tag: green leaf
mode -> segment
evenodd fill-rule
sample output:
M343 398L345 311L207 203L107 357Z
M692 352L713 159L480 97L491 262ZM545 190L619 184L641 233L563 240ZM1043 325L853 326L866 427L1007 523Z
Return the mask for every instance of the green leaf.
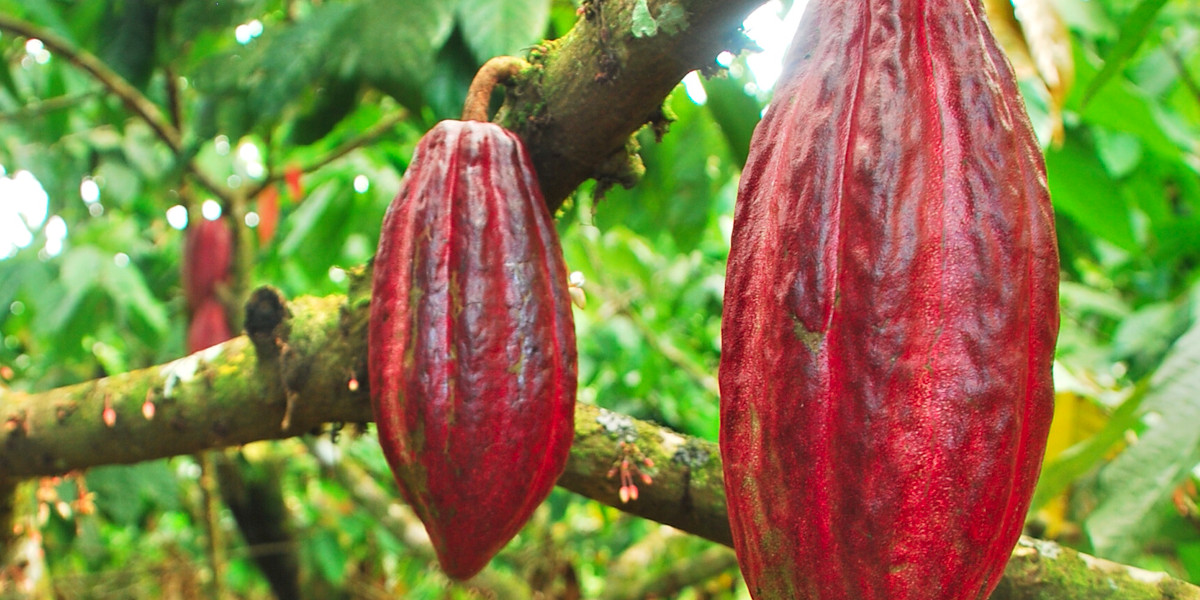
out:
M1176 551L1177 555L1180 562L1188 574L1190 582L1200 581L1200 540L1195 540L1184 543L1177 544Z
M1183 149L1193 143L1172 133L1164 124L1155 102L1142 91L1124 81L1104 88L1096 97L1096 101L1088 105L1081 115L1085 123L1099 125L1114 131L1129 133L1136 137L1136 142L1163 158L1174 161L1183 159Z
M1043 467L1029 511L1035 511L1063 492L1074 482L1101 462L1112 447L1123 439L1127 431L1137 426L1137 411L1146 395L1145 385L1138 389L1115 410L1101 431L1063 451L1052 461Z
M1174 490L1200 460L1200 367L1200 324L1194 324L1173 346L1159 369L1151 378L1141 414L1145 429L1134 444L1100 470L1097 486L1099 501L1095 509L1084 521L1084 528L1097 555L1114 560L1128 560L1136 554L1142 541L1155 533L1162 505L1169 500Z
M1135 240L1128 211L1122 198L1116 193L1117 185L1104 169L1092 148L1087 146L1075 136L1069 136L1061 148L1047 150L1045 156L1049 187L1055 209L1071 218L1092 234L1128 250L1137 250L1138 246Z
M339 544L336 531L320 530L310 537L308 547L312 553L312 557L321 575L325 580L335 584L340 584L345 578L345 568L348 557L345 549Z
M152 292L146 284L141 271L131 266L119 267L110 260L104 263L103 287L114 301L118 324L132 324L132 330L144 339L160 339L166 335L169 323L166 307Z
M1084 95L1082 103L1086 106L1099 89L1117 74L1146 38L1160 9L1166 4L1168 0L1143 0L1122 25L1118 41L1106 57L1103 68L1091 81Z
M659 143L654 141L650 131L643 131L640 138L646 172L639 184L631 190L613 189L596 206L596 224L604 229L620 223L648 239L671 238L680 252L689 252L697 246L712 215L712 208L717 201L724 185L733 175L722 133L704 108L695 105L680 86L665 103L678 119L680 126L672 127Z
M1130 371L1135 374L1144 373L1158 364L1169 347L1171 340L1178 336L1186 322L1182 321L1184 313L1175 302L1159 302L1142 306L1120 322L1113 336L1111 354L1115 359L1127 361L1131 366Z
M539 41L545 34L550 18L550 0L474 0L458 3L457 18L462 33L476 60L481 64L492 57L515 54Z
M44 322L48 332L61 331L80 309L81 301L96 286L99 275L104 269L105 257L93 247L83 247L70 250L64 255L58 283L64 288L58 296L58 301L49 312Z
M340 43L333 48L342 54L340 73L358 73L369 82L416 111L422 109L423 87L433 70L438 51L447 40L453 28L455 3L438 0L411 0L404 2L389 0L368 0L354 6L354 16L346 21L339 35Z
M358 106L359 83L355 80L346 80L333 78L322 83L320 87L314 91L316 97L311 107L293 122L288 138L289 144L306 145L316 142L332 131L338 124Z
M746 77L735 77L727 71L724 76L711 77L704 82L704 87L708 96L706 106L725 138L731 155L739 168L744 166L755 127L760 120L762 106L756 98L746 92L745 87L748 82Z
M110 8L101 27L105 34L99 38L100 44L99 57L127 81L140 88L144 88L155 67L155 48L158 37L155 33L161 2L147 0L123 0L108 2Z
M1123 319L1130 314L1131 308L1117 296L1096 289L1096 288L1072 281L1061 281L1060 286L1060 300L1062 305L1080 313L1100 315L1115 320Z
M464 32L456 29L439 52L432 75L422 90L422 96L425 103L431 108L436 119L457 119L461 114L467 90L477 70L477 63L463 38Z
M181 506L176 480L165 459L129 465L102 466L89 469L86 476L87 488L96 494L96 508L117 523L124 525L135 525L146 513L176 510Z
M235 138L257 122L275 120L292 103L325 74L340 67L332 59L347 60L346 37L350 32L363 27L359 13L366 5L326 3L313 9L307 17L291 24L268 28L260 38L209 59L196 73L196 86L211 95L207 100L217 105L209 109L221 115L217 118L219 130Z

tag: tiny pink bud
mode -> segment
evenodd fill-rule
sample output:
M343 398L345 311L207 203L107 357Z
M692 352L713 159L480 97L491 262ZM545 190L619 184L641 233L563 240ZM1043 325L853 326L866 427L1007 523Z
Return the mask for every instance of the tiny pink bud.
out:
M102 421L110 428L114 426L116 422L117 416L115 411L112 407L110 397L106 396L104 400L104 408L102 412Z

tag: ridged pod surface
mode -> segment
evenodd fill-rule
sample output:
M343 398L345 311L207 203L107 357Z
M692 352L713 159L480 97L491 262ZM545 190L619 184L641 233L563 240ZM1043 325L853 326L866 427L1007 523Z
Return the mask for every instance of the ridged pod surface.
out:
M739 562L753 597L760 599L876 600L985 598L996 585L1022 527L1040 467L1053 410L1051 368L1058 325L1058 255L1043 161L1009 65L991 35L978 0L811 0L790 51L772 105L755 131L738 193L725 293L720 370L721 443L729 516Z
M370 387L380 443L404 495L424 523L444 571L453 578L467 578L479 571L519 530L551 490L565 465L573 435L573 414L576 389L576 349L565 267L557 235L523 144L515 135L492 123L443 120L420 140L399 192L386 213L374 268L368 347Z

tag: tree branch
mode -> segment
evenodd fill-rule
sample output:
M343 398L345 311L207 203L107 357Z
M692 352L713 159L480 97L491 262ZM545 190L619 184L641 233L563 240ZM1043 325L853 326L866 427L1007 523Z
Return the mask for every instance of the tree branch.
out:
M357 270L349 297L300 298L279 312L288 316L278 323L252 324L251 340L247 335L167 364L34 394L0 390L0 471L11 479L51 475L103 464L130 463L269 439L278 439L317 430L326 422L367 422L372 416L365 384L365 351L370 273ZM582 403L576 410L576 437L559 486L638 516L651 519L728 546L732 543L726 514L717 444ZM1085 597L1200 598L1200 588L1165 576L1097 559L1045 541L1022 538L994 600L1021 600ZM626 457L651 459L641 470L654 478L651 484L640 482L638 498L625 504L619 499L620 479L609 475L613 466ZM288 394L296 404L288 430L280 429ZM110 428L102 417L107 401L118 417ZM151 419L142 408L148 402L155 406ZM249 315L262 313L248 306Z
M380 121L358 135L342 143L328 153L298 167L303 174L313 172L343 157L353 151L370 143L389 132L410 116L408 111L401 109L384 116ZM285 178L284 174L277 170L272 170L266 177L247 193L247 197L254 198L266 188Z
M546 200L553 212L576 187L589 178L618 178L601 165L620 164L628 138L644 124L660 118L661 103L678 82L691 70L715 68L715 58L723 49L737 53L748 44L740 30L742 21L765 0L649 0L648 6L659 27L650 35L635 33L633 14L638 0L589 0L582 6L583 16L566 36L533 51L530 61L535 67L509 91L508 103L494 119L520 135L526 141Z

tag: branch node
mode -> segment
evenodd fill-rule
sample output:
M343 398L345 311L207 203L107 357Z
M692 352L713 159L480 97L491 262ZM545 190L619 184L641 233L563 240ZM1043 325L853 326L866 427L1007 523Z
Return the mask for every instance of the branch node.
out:
M253 291L245 306L245 315L244 328L256 350L260 363L269 363L278 359L282 347L290 335L290 324L291 314L286 302L279 290L270 286L262 286Z

